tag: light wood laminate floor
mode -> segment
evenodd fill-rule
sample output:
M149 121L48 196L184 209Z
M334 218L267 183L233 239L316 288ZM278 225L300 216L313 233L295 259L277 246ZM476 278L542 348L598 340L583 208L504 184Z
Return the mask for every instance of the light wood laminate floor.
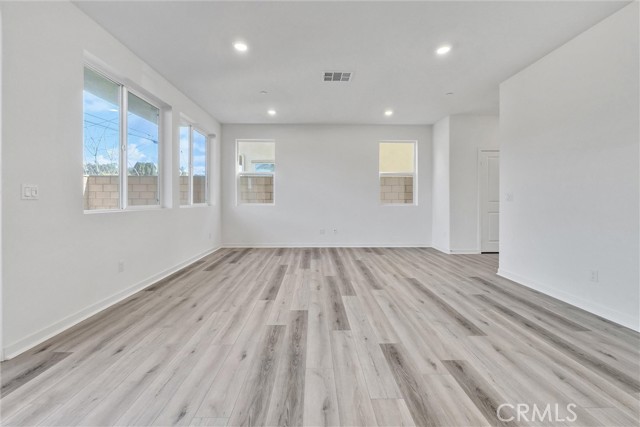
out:
M22 355L2 364L2 421L4 425L98 426L115 425L218 425L477 426L500 425L637 426L640 394L639 365L639 334L497 276L497 255L445 255L430 249L314 248L310 249L222 249ZM525 417L516 418L518 406ZM534 406L539 417L532 422Z

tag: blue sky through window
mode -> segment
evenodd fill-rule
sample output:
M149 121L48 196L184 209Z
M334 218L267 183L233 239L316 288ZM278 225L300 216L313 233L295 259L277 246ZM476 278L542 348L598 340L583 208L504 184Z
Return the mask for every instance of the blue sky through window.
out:
M159 128L158 123L159 117L159 113L158 109L129 92L129 111L127 117L127 165L131 174L152 175L157 175L158 168L159 138ZM144 171L136 170L134 174L131 171L137 163L150 163L156 166L152 172L147 167Z
M254 163L253 167L255 172L262 172L273 173L275 170L275 164L273 163L261 162L257 163Z
M195 130L193 133L193 172L194 176L206 176L206 137Z
M119 131L120 125L119 106L111 103L84 90L84 156L85 174L100 174L117 175L119 170ZM94 165L93 169L90 165Z
M119 175L120 153L119 147L120 117L119 106L86 90L83 92L84 126L84 159L85 173L91 175ZM137 98L133 104L139 106L128 112L127 119L128 123L127 130L128 139L127 166L131 170L138 162L155 164L155 171L152 175L157 175L159 155L159 131L157 109L130 93L128 96ZM113 84L116 90L118 85Z

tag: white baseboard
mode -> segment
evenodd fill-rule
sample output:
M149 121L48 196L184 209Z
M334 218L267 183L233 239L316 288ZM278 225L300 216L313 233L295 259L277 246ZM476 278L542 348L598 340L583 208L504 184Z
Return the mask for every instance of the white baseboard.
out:
M451 254L450 250L448 249L443 248L438 246L439 245L432 245L431 247L443 253L447 254Z
M255 244L239 243L227 243L222 245L223 248L312 248L316 247L321 248L329 247L342 248L366 248L370 247L375 248L402 248L406 247L411 248L428 248L432 246L428 244L417 244L413 243L409 244L363 244L341 243L317 243L301 244L281 243L282 244L275 243L259 243Z
M480 254L481 252L480 250L476 249L451 249L450 252L450 254Z
M435 245L431 246L442 253L454 255L459 254L459 255L466 254L480 254L481 252L480 250L476 249L445 249Z
M176 265L112 295L58 321L53 324L17 341L9 345L4 348L4 355L6 359L10 359L32 348L54 336L68 329L107 308L150 286L168 276L196 261L217 251L220 247L203 252L197 255Z
M640 332L639 319L611 308L569 293L512 272L502 269L498 269L497 274L500 276L518 283L524 286L538 291L579 308L636 331Z

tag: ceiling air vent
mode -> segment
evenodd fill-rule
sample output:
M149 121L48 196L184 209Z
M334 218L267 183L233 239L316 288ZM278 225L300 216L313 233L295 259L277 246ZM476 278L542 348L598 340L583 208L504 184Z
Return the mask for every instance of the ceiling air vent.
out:
M352 77L352 72L324 72L324 76L323 80L326 82L350 82Z

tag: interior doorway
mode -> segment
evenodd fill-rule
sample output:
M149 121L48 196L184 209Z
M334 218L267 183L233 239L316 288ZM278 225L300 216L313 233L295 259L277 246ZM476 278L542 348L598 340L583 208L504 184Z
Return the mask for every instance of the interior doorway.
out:
M479 173L479 197L480 219L480 244L481 252L488 252L495 253L499 252L499 207L500 203L499 178L499 150L480 150L478 159L479 163L478 167Z

